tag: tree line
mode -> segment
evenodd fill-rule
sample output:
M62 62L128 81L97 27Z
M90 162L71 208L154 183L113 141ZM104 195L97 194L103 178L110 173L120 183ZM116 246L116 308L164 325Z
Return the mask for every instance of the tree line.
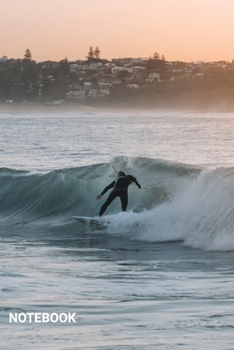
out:
M80 84L82 87L82 79L80 79L79 73L73 72L70 71L70 65L66 57L58 62L43 62L37 63L33 58L30 49L26 49L23 59L10 59L0 64L0 102L4 102L7 100L11 100L15 102L20 102L24 101L33 102L44 102L62 99L66 100L66 94L69 90L72 84ZM90 46L85 63L89 65L94 62L100 62L105 63L109 61L101 58L101 52L98 46L94 48ZM163 65L165 65L165 60L162 60L158 57L155 56L149 59L148 66L149 71L154 69L163 70ZM94 88L97 85L99 72L94 70L91 79ZM125 73L119 73L119 79L124 80ZM105 72L110 73L107 69Z

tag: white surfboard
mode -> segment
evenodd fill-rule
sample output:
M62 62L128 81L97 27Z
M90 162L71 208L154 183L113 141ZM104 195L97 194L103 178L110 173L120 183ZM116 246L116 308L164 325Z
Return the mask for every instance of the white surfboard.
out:
M93 217L77 216L71 216L80 223L93 226L97 228L103 228L107 227L108 221L102 218L97 217Z

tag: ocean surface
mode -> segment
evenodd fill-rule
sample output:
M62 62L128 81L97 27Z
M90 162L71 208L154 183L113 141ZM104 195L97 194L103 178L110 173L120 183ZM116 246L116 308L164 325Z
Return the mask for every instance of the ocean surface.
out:
M57 112L0 113L0 350L73 350L77 349L100 350L205 349L234 350L234 114L225 114L130 112ZM101 228L80 224L73 219L73 215L96 216L107 195L97 201L96 197L116 176L116 170L121 170L136 177L142 186L140 190L133 184L129 187L129 201L128 212L121 213L118 199L110 205L103 218L108 223ZM15 314L34 313L76 313L76 323L9 322L9 313Z

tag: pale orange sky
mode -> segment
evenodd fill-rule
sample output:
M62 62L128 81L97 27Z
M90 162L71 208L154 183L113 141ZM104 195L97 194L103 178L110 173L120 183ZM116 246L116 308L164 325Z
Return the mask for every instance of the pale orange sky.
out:
M2 1L0 15L0 57L5 55L9 58L22 58L27 47L31 50L33 58L37 61L50 60L60 60L66 57L70 60L85 59L90 46L99 46L102 58L135 57L148 57L155 52L165 56L167 60L196 61L234 60L234 0L8 0Z

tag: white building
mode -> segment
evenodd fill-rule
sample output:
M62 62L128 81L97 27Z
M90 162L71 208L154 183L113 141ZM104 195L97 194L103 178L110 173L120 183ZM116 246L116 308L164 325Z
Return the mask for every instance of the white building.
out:
M108 62L110 63L105 63L104 66L105 67L108 69L112 68L116 65L113 63Z
M116 66L111 69L112 74L117 74L123 71L129 72L130 73L132 72L132 68L128 68L120 66Z
M99 93L99 91L94 89L92 89L88 91L88 97L93 98L94 98L98 97Z
M100 88L105 88L109 89L112 85L112 84L108 82L104 82L100 81L98 84Z
M90 68L87 64L83 64L73 63L74 64L70 64L70 72L80 72L89 70Z
M93 69L97 69L102 67L104 65L100 62L92 62L91 64L90 62L90 67Z
M69 91L67 94L67 100L84 100L85 96L85 91Z
M151 72L146 80L147 81L153 82L156 78L159 82L160 80L160 74L158 73L153 72L152 74Z
M146 67L139 66L135 66L131 68L133 73L142 72L146 70Z
M87 81L83 83L85 84L84 85L86 89L90 89L88 88L92 87L93 83L92 85L92 82L88 81L90 82Z
M138 88L140 87L136 84L129 84L128 86L127 84L127 88L131 88L136 89L134 88Z
M100 92L100 96L103 96L110 95L110 91L107 89L101 89Z

